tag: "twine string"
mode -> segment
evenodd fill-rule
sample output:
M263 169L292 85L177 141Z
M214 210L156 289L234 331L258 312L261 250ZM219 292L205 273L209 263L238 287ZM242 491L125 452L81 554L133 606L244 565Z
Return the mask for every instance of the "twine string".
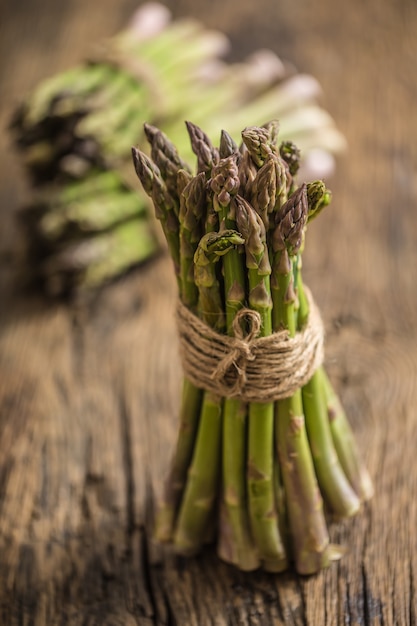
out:
M237 312L233 322L233 327L234 337L231 337L229 343L230 351L221 358L211 374L211 379L220 383L224 379L234 381L229 384L228 392L231 396L238 395L244 387L247 381L246 371L248 362L254 360L255 356L252 350L252 345L253 341L259 334L261 327L261 319L259 313L250 309L244 308ZM243 324L246 319L249 330L245 332Z
M192 383L201 388L223 397L239 397L246 402L269 402L289 397L298 389L308 382L323 360L324 330L320 314L308 289L306 294L309 301L310 313L305 327L292 338L286 330L264 337L259 337L261 326L261 316L254 310L243 308L237 313L233 323L233 336L221 334L209 327L180 302L177 311L177 318L180 343L180 354L185 375L189 378Z

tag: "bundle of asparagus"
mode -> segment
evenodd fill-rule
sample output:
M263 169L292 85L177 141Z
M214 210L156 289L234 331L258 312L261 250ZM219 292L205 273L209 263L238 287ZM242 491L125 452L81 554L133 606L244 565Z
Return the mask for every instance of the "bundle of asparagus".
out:
M338 547L330 545L324 510L339 518L354 515L372 494L372 483L359 455L345 414L319 357L306 373L300 374L309 357L312 339L304 331L313 324L314 302L303 285L301 259L308 224L330 203L330 193L321 180L299 185L295 183L301 154L294 144L285 140L278 145L278 122L244 129L239 149L229 134L222 130L219 148L214 147L207 135L197 125L186 122L191 144L197 158L197 173L193 176L168 138L160 130L146 124L145 131L151 146L151 158L138 149L132 148L135 169L146 193L150 196L163 229L174 264L179 291L179 327L185 373L178 440L160 509L157 515L156 539L171 543L179 553L196 554L206 542L216 540L219 557L243 570L263 569L274 572L284 571L293 562L298 573L315 573L341 555ZM285 359L271 371L249 349L255 335L260 349L272 340L282 342L273 357ZM303 337L298 365L290 363L293 354L287 345ZM210 371L212 357L218 353L226 356Z
M20 221L27 235L29 264L48 292L57 294L77 288L91 288L114 277L159 250L161 242L147 211L147 199L134 192L130 164L130 146L133 139L142 142L142 127L145 120L154 121L168 133L186 155L189 148L181 121L192 110L198 114L197 122L208 128L209 135L222 125L238 133L245 118L257 122L280 115L284 136L295 136L306 155L306 168L312 154L320 158L320 168L328 169L332 164L332 155L343 147L344 141L329 115L318 106L316 101L321 89L311 76L297 74L270 51L259 51L242 63L228 64L220 60L230 45L222 33L209 31L195 20L185 19L172 22L166 8L156 3L142 6L126 30L101 46L92 59L42 83L15 113L12 127L33 183L30 205L20 211Z

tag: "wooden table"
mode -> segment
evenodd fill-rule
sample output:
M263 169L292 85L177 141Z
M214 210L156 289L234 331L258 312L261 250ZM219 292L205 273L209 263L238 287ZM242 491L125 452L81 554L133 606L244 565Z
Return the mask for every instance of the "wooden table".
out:
M171 2L177 16L191 12L211 26L223 28L233 39L236 58L264 44L321 80L325 104L348 139L349 149L331 182L335 200L325 219L311 226L305 264L308 281L322 310L327 332L327 366L340 393L377 488L375 497L357 518L331 527L332 540L347 545L347 556L318 576L243 574L220 562L209 552L188 562L156 551L151 541L152 507L175 436L180 374L173 314L175 291L168 260L163 257L104 290L86 309L45 302L39 294L23 292L14 272L16 232L12 212L25 197L23 174L5 131L0 138L1 284L0 391L0 621L1 625L227 625L417 625L417 313L416 213L417 207L417 4L412 0L322 1L193 2ZM134 8L135 2L26 0L3 8L0 21L1 95L0 121L4 129L13 104L41 79L78 61L94 41L118 31Z

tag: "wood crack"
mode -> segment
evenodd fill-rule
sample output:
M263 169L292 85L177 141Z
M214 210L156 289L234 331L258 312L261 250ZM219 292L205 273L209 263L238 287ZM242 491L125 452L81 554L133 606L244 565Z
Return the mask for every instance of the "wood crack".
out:
M135 465L133 456L131 418L123 389L120 385L118 393L120 416L121 438L122 443L126 494L127 522L127 557L129 562L130 578L139 576L141 580L129 580L128 584L132 586L132 611L139 623L146 619L149 623L162 624L169 626L171 622L163 617L169 615L169 608L168 603L161 604L161 594L151 562L147 529L150 525L149 521L152 516L151 495L151 489L149 473L145 466L140 468L143 473L142 478L145 485L145 502L144 506L145 518L142 523L138 524L135 511L135 501L136 495L134 471Z
M72 359L72 373L75 381L79 383L83 382L85 371L85 361L84 357L85 351L85 328L84 324L87 313L82 309L77 309L75 308L71 310L71 329L72 349L71 353Z
M131 427L125 397L121 388L119 388L119 409L121 433L122 452L124 467L125 482L127 515L128 533L131 534L135 527L135 510L134 506L135 492L135 488L133 470L133 457L131 443Z
M409 622L410 626L417 624L417 616L415 610L415 606L416 592L414 576L412 559L412 555L410 555L409 564L410 586L409 614Z

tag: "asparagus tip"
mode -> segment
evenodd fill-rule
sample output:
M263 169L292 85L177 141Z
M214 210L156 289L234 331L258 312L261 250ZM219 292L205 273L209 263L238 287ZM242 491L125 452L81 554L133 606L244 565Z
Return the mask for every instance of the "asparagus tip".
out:
M153 142L158 133L160 132L158 128L146 122L145 122L143 126L146 138L151 146Z

